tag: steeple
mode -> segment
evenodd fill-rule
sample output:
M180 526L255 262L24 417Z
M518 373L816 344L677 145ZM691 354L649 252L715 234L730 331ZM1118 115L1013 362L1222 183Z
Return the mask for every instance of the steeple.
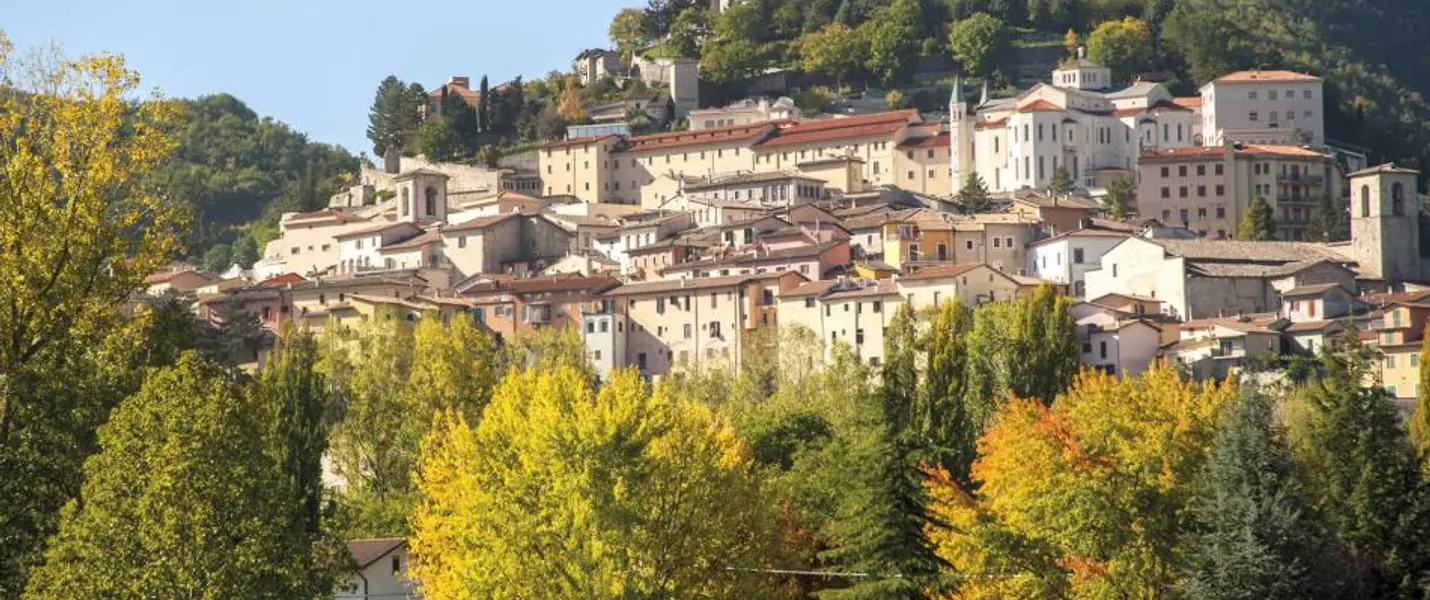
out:
M980 101L978 106L983 106L987 104L989 100L989 91L988 80L986 77L983 82Z
M949 109L951 121L958 121L964 119L966 112L966 103L964 99L963 90L961 80L961 74L955 76L955 78L950 99Z

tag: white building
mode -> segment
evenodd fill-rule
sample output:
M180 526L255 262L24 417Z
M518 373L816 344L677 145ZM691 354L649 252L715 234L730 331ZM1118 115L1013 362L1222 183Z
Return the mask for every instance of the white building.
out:
M421 597L417 592L415 582L408 577L408 545L405 539L397 538L352 540L346 544L357 570L347 575L346 581L340 580L335 600L399 600L406 599L415 600Z
M1133 377L1145 371L1157 357L1161 341L1161 330L1153 323L1113 309L1088 303L1079 303L1069 309L1076 320L1075 338L1079 345L1079 360L1082 365L1121 377Z
M782 97L772 102L767 96L756 99L748 98L737 101L721 108L712 108L691 110L688 116L691 130L696 130L754 124L786 119L803 119L803 113L789 97Z
M1027 272L1031 277L1067 286L1070 294L1078 298L1085 298L1085 275L1089 271L1098 269L1103 255L1131 235L1125 232L1094 229L1085 229L1068 232L1029 244Z
M1198 144L1199 122L1189 102L1180 101L1161 83L1139 82L1123 89L1111 90L1108 69L1080 59L1063 65L1053 72L1053 84L1039 83L1014 98L989 100L986 85L980 103L970 111L960 83L956 82L950 104L951 192L957 195L970 171L977 171L990 191L997 192L1047 188L1057 168L1067 170L1079 187L1102 187L1112 176L1125 177L1132 173L1139 155L1147 151Z
M1308 145L1314 147L1325 147L1323 82L1320 78L1301 73L1282 70L1232 72L1206 84L1200 89L1202 98L1201 117L1205 145L1220 146L1225 139L1255 144Z

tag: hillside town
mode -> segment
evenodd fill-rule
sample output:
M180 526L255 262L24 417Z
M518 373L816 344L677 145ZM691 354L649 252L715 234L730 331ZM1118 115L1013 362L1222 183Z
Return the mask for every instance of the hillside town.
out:
M314 149L230 97L189 105L188 137L231 135L244 113L258 142L233 145L301 173L280 186L233 157L207 156L163 137L180 129L162 107L136 96L123 62L58 62L51 81L80 81L73 91L36 91L11 82L7 39L0 35L0 194L20 208L0 217L0 596L30 600L219 596L249 593L258 598L1430 598L1430 202L1407 155L1342 140L1348 102L1367 115L1375 103L1307 60L1197 60L1195 67L1157 58L1138 63L1079 32L1184 27L1174 53L1188 64L1188 6L1073 10L1034 0L1007 17L1006 8L900 0L653 0L610 23L611 46L582 49L559 72L489 85L487 76L381 81L366 132L373 152ZM996 21L1000 55L984 59L959 43L961 27ZM914 35L889 23L947 11ZM762 46L740 47L740 24L766 28ZM262 207L213 201L265 188Z

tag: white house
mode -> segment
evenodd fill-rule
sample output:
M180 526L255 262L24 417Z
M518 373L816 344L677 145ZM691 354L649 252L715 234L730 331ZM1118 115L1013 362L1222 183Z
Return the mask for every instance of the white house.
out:
M1200 90L1202 99L1201 116L1206 145L1221 146L1226 139L1249 143L1325 146L1323 81L1318 77L1285 70L1255 70L1230 73L1204 85Z
M1145 371L1157 357L1160 345L1161 329L1147 320L1135 318L1114 309L1087 303L1079 303L1070 309L1076 321L1075 335L1080 348L1078 358L1082 365L1117 376L1135 376Z
M419 599L415 584L408 576L408 545L406 539L396 538L352 540L347 545L356 570L348 575L346 581L340 581L335 600L386 600Z
M1125 232L1091 229L1085 229L1068 232L1029 244L1027 272L1032 277L1067 286L1071 295L1080 298L1085 298L1085 276L1087 272L1099 268L1102 256L1131 235Z

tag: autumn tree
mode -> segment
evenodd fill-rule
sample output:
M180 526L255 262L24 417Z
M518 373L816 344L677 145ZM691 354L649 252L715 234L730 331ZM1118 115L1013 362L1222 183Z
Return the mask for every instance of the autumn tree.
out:
M424 443L418 478L421 499L413 518L413 572L426 598L445 600L482 595L497 598L767 597L769 578L750 571L764 567L772 544L779 537L747 447L734 436L732 429L699 404L651 391L633 370L620 373L597 393L577 369L561 367L550 371L509 374L497 390L480 424L472 428L456 411L446 411Z
M1430 532L1430 512L1418 458L1403 430L1395 404L1383 388L1363 385L1370 376L1370 362L1377 356L1351 335L1329 342L1318 359L1321 376L1311 381L1297 395L1296 418L1291 421L1293 455L1304 473L1312 508L1325 516L1352 571L1346 575L1352 597L1384 597L1409 595L1430 566L1430 555L1422 542Z
M997 71L1002 60L1010 48L1012 39L1011 32L1003 21L986 13L979 12L952 24L949 28L948 39L949 49L962 66L966 72L984 77L991 77Z
M582 97L573 76L567 82L557 102L557 113L567 124L579 124L586 120Z
M1421 459L1422 465L1427 465L1426 472L1430 475L1430 365L1426 362L1430 357L1430 327L1427 327L1419 354L1418 367L1417 403L1407 425L1409 436Z
M1239 222L1235 239L1247 241L1266 241L1275 239L1275 226L1273 210L1264 198L1257 196L1253 200Z
M422 319L415 328L413 356L421 359L412 361L411 371L405 387L404 400L419 414L430 416L442 410L454 410L463 415L469 423L477 423L503 368L494 339L469 314L457 314L447 324L435 319Z
M1078 55L1078 49L1080 46L1080 38L1074 29L1070 28L1065 32L1063 39L1063 47L1068 58L1076 58Z
M962 582L957 598L1043 597L1159 597L1174 585L1193 492L1192 482L1201 471L1215 438L1222 410L1235 394L1229 386L1186 383L1167 366L1156 366L1137 378L1120 379L1089 370L1079 375L1070 390L1050 407L1039 399L1014 399L1002 406L992 428L979 440L979 458L973 466L973 480L981 486L972 495L959 489L946 474L936 472L930 483L935 515L950 526L929 528L941 556L950 563Z
M1153 64L1151 37L1147 24L1139 19L1129 16L1122 19L1104 22L1089 34L1087 42L1087 55L1090 60L1110 69L1119 80L1127 80L1151 68Z
M843 24L832 23L819 30L808 33L799 38L796 44L800 52L801 66L806 72L825 73L836 79L836 90L842 90L842 81L858 69L866 59L867 44L856 31Z
M1189 597L1212 600L1249 598L1285 599L1331 597L1333 579L1325 569L1330 556L1322 527L1309 507L1286 441L1274 419L1275 401L1255 391L1246 390L1226 408L1205 466L1192 484L1195 496L1191 504L1193 519L1184 548L1185 563L1178 587Z
M292 514L289 495L278 466L265 454L262 427L238 390L222 373L190 352L175 366L152 375L139 393L123 402L99 433L100 452L85 463L85 481L80 499L65 508L59 532L46 552L46 563L34 572L24 597L30 600L67 599L237 597L300 598L309 575L300 556L311 550L287 534Z

